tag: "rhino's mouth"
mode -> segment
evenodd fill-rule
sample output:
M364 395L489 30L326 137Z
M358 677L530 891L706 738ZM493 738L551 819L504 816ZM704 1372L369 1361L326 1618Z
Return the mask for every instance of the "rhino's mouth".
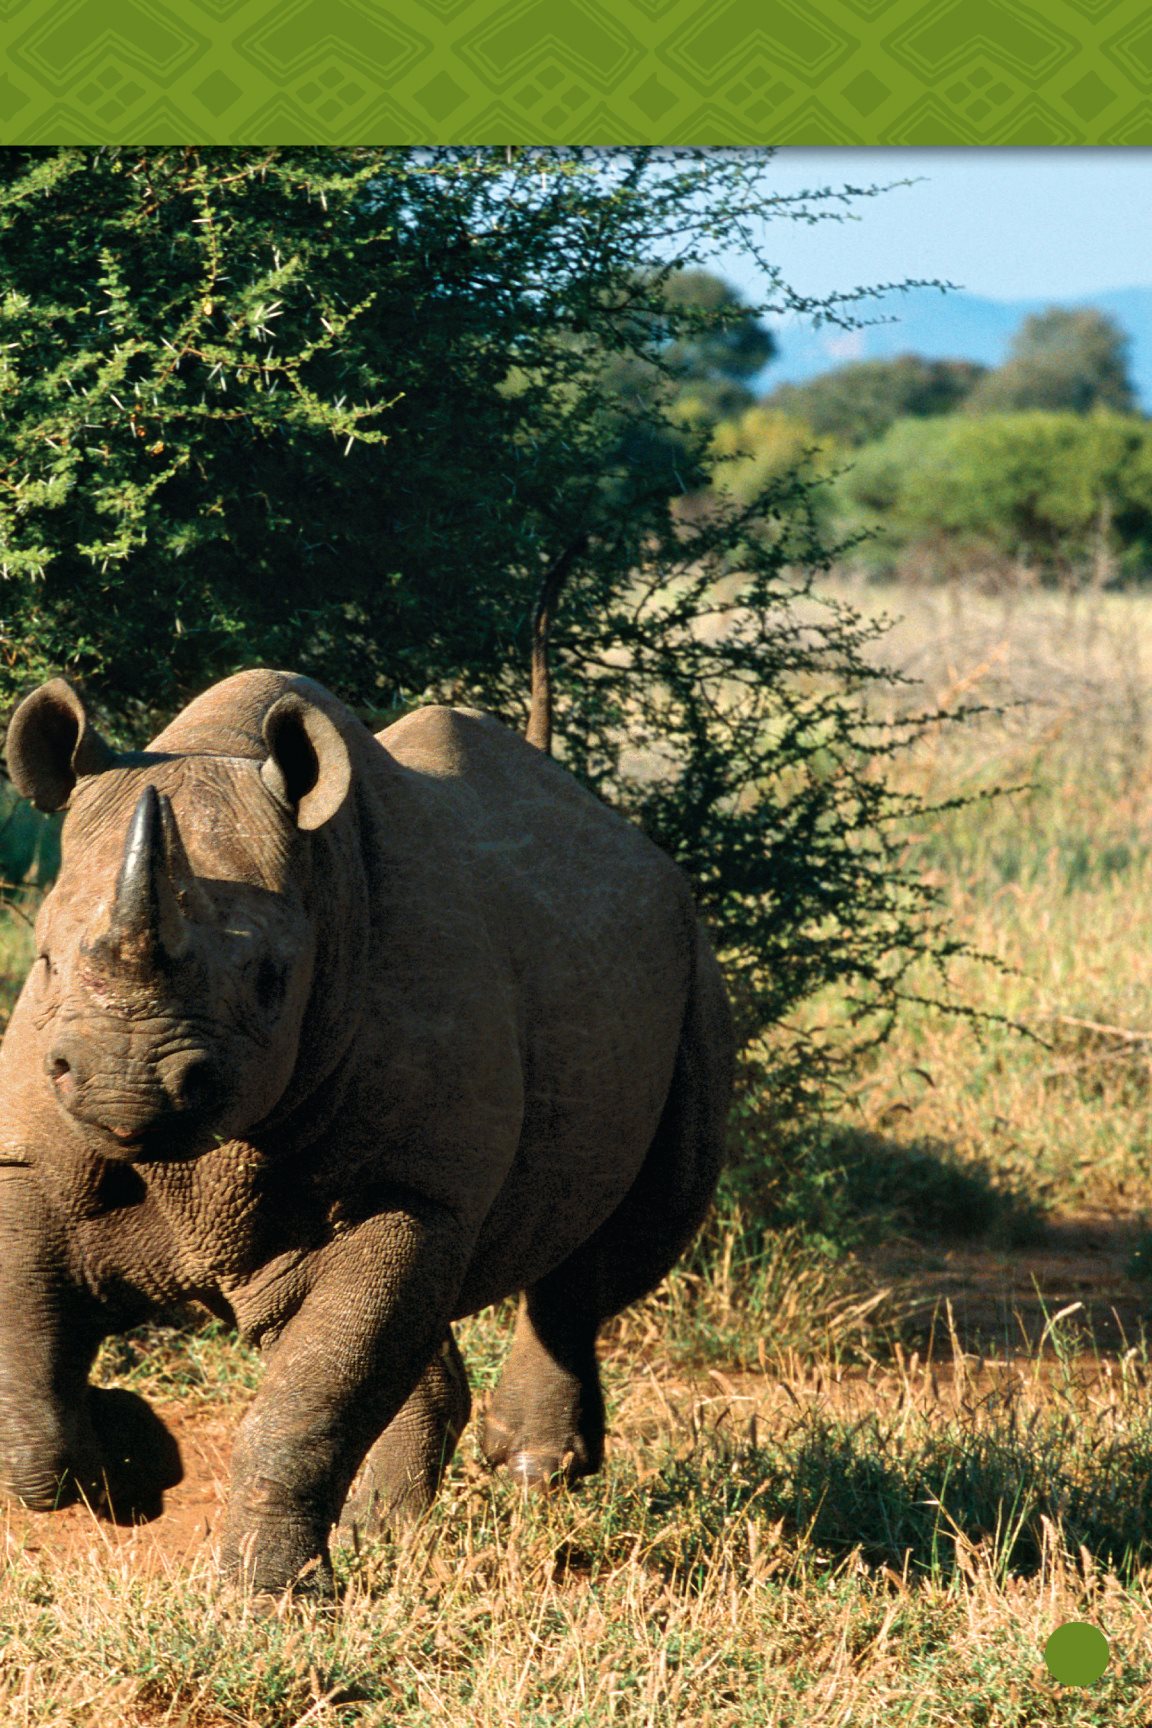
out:
M137 1163L186 1162L211 1150L227 1137L211 1124L196 1122L175 1115L169 1119L143 1128L104 1127L90 1124L89 1131L98 1141L101 1154L108 1160Z

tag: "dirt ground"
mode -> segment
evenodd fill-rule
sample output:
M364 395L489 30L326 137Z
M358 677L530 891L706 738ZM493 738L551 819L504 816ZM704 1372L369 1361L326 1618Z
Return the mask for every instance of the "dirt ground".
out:
M979 1355L1009 1356L1050 1347L1057 1315L1065 1331L1085 1335L1100 1352L1119 1353L1138 1343L1152 1316L1152 1280L1131 1275L1133 1256L1146 1231L1139 1220L1085 1212L1050 1221L1039 1241L1026 1247L993 1248L983 1244L953 1243L935 1245L887 1240L865 1257L879 1282L895 1286L898 1303L906 1304L915 1325L947 1340L951 1328L964 1351Z
M158 1577L188 1566L202 1551L210 1548L225 1509L233 1440L249 1401L230 1407L190 1400L166 1402L149 1400L178 1445L184 1474L179 1484L165 1492L162 1515L146 1523L116 1525L81 1502L53 1512L33 1512L8 1503L0 1507L0 1530L5 1558L40 1557L56 1566L71 1560L95 1558L133 1574ZM465 1441L461 1454L468 1456L474 1449Z
M48 1513L34 1513L9 1505L1 1513L5 1557L40 1555L56 1563L102 1554L107 1564L123 1564L132 1572L155 1576L186 1565L210 1538L224 1504L233 1434L241 1414L190 1401L153 1406L179 1444L184 1472L183 1481L166 1493L162 1517L139 1526L119 1526L95 1515L84 1503Z

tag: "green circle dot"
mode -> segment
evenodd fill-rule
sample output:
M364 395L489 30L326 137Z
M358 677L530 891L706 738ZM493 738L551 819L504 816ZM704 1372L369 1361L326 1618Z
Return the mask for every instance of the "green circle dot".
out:
M1062 1624L1053 1631L1044 1648L1045 1663L1053 1678L1063 1685L1089 1686L1102 1676L1108 1664L1110 1652L1107 1640L1099 1629L1086 1622L1073 1621Z

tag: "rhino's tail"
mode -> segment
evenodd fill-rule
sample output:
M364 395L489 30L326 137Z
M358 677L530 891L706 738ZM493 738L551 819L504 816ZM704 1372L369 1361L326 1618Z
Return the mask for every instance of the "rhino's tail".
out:
M548 649L549 634L552 618L562 590L575 563L588 544L588 534L580 533L559 556L545 573L538 591L532 619L530 706L525 736L527 741L546 754L551 754L553 708Z
M533 618L531 659L530 709L524 738L546 754L551 754L552 718L552 693L547 653L548 637L548 617L538 602Z

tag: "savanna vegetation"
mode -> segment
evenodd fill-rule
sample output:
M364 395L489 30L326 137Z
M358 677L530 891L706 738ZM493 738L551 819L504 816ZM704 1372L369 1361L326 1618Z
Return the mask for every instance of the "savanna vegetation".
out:
M0 152L0 290L9 323L0 396L5 698L52 670L73 675L126 743L211 678L268 658L314 671L374 722L430 697L476 700L522 725L533 611L549 611L559 753L684 860L717 932L740 1008L746 1055L731 1169L709 1230L662 1290L612 1325L604 1343L611 1430L607 1472L575 1493L534 1501L485 1472L467 1438L439 1501L415 1538L342 1551L340 1610L285 1605L270 1617L216 1591L207 1564L231 1431L261 1367L215 1323L153 1328L105 1346L100 1377L144 1391L177 1427L189 1476L157 1524L119 1531L85 1513L7 1514L8 1566L0 1586L0 1698L12 1722L236 1725L507 1723L1145 1724L1152 1704L1152 1371L1145 1337L1149 1252L1152 600L1114 584L1130 516L1075 501L1089 450L1138 499L1143 424L1124 401L972 407L982 378L905 366L892 419L822 431L748 386L772 345L747 308L706 273L712 241L771 195L771 160L631 156L46 150ZM878 582L926 555L913 492L880 508L884 445L901 486L924 448L959 485L994 450L1011 494L1013 426L1033 442L1028 582L989 583L991 551L1023 568L1023 545L949 533L952 581ZM15 893L1 932L9 1001L31 954L28 919L53 868L53 831L12 800L0 842ZM1107 1632L1113 1661L1093 1689L1058 1688L1042 1665L1047 1633L1077 1617ZM509 1317L483 1314L460 1329L474 1387L494 1383ZM848 545L869 509L887 538Z
M716 447L732 463L721 482L731 495L742 500L768 475L797 464L818 483L820 521L845 549L844 563L868 577L931 580L965 579L971 586L1143 583L1152 571L1152 426L1139 411L1128 367L1128 338L1098 310L1055 308L1025 319L1003 364L993 370L962 361L928 361L914 355L845 365L803 384L784 385L715 428Z

